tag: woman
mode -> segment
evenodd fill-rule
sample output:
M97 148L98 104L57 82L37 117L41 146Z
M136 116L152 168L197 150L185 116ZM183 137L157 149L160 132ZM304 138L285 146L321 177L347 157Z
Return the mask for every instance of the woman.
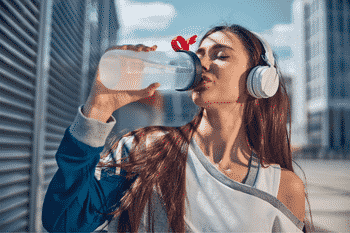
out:
M116 121L111 115L117 109L128 104L153 95L160 85L156 84L140 91L109 91L100 83L98 73L94 86L86 103L79 111L75 121L67 130L56 156L59 169L51 182L45 198L43 209L43 225L49 231L92 231L107 220L112 221L107 230L120 232L155 231L197 232L212 231L238 232L257 231L305 231L305 192L303 183L293 170L290 143L287 131L287 111L289 111L289 100L281 81L275 95L269 98L258 99L249 94L247 87L247 80L249 72L258 65L267 65L261 55L265 54L264 47L257 37L246 29L237 25L216 27L207 32L200 42L199 48L196 52L202 63L204 84L192 91L192 100L201 110L190 123L177 128L157 126L145 127L126 134L121 139L116 136L110 147L100 156L106 138ZM128 49L136 51L155 51L156 47L123 45L111 49ZM94 177L95 167L100 159L98 167L111 169L111 174L102 173L99 181ZM122 156L123 163L114 163ZM121 168L121 175L115 168ZM187 207L184 203L187 196Z

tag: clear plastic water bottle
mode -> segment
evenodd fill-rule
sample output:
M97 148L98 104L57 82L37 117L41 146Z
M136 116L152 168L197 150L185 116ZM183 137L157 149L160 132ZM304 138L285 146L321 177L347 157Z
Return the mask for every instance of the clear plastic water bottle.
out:
M105 53L102 57L99 64L100 79L104 86L112 90L141 90L153 83L159 83L162 85L156 90L165 90L188 91L193 89L200 83L202 76L202 67L199 59L196 54L190 51L180 50L176 52L172 51L162 52L163 51L138 52L127 50L112 50Z

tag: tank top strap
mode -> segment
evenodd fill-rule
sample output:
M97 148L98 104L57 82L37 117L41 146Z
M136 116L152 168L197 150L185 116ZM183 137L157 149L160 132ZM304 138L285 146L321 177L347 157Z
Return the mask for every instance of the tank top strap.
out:
M242 181L246 184L250 186L253 186L256 180L257 175L259 170L259 159L255 153L253 151L252 154L249 160L248 170L248 174L245 181Z
M252 163L251 167L257 167L257 174L258 172L257 179L255 185L255 187L272 195L276 198L278 193L279 188L281 172L281 169L279 164L269 164L267 168L263 169L262 168L260 164L260 160L257 155L253 152L252 153Z

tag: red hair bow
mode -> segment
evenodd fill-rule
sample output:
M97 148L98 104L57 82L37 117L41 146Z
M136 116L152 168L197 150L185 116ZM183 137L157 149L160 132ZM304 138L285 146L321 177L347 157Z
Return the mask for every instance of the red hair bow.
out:
M189 51L189 45L194 44L196 41L197 35L195 35L190 38L186 40L181 36L178 36L173 39L171 43L173 50L177 52L179 49ZM180 48L177 43L178 42L179 42L181 46Z

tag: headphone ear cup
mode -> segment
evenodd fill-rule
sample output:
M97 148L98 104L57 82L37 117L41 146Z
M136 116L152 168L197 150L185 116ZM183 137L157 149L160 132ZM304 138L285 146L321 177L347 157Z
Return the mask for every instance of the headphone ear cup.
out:
M267 98L274 96L278 89L279 83L279 77L275 68L273 67L266 67L266 69L262 70L263 71L259 74L260 76L260 86L262 95L264 95L266 99Z
M255 71L252 81L253 79L253 89L257 96L259 96L261 98L268 98L264 94L262 90L262 82L261 84L262 79L262 75L264 71L266 68L266 66L258 66L256 72Z
M277 91L279 83L279 78L275 68L274 67L262 66L258 66L254 68L251 71L248 76L247 83L248 90L251 95L256 98L268 98L273 96Z
M254 90L254 80L253 80L255 76L255 74L257 70L260 67L258 66L256 67L254 67L250 72L247 79L247 88L250 95L256 98L262 98L259 96L257 96Z

